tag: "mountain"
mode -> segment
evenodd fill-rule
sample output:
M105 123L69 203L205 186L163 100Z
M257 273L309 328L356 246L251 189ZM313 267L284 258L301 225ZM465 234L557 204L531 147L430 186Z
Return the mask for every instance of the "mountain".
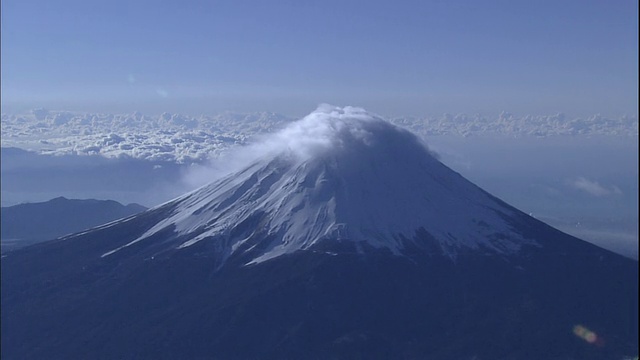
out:
M480 189L439 162L436 156L414 135L360 109L324 107L227 160L235 163L228 174L190 193L129 218L66 237L11 252L2 258L2 358L239 359L618 359L638 353L638 263L565 234L521 212Z
M84 200L67 199L63 197L59 197L46 202L22 204L0 208L0 215L1 224L0 229L3 250L11 249L77 232L138 213L148 209L141 205L133 203L126 206L111 200L96 200L92 199Z

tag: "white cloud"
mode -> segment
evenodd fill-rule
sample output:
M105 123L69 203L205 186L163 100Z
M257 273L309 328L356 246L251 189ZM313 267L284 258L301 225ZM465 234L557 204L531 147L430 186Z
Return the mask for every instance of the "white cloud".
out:
M164 159L181 163L201 162L206 159L217 156L238 144L246 144L262 134L273 133L283 128L295 119L269 112L239 113L226 112L213 115L190 116L181 114L143 115L139 113L120 114L83 113L38 109L22 114L1 114L2 147L16 147L51 154L63 155L97 153L107 157L129 157L153 160ZM577 135L602 135L637 136L638 122L636 117L625 117L615 120L595 116L590 118L560 121L562 115L518 117L504 113L501 117L510 121L497 121L479 115L469 116L462 114L431 118L396 118L389 121L426 138L438 135L456 135L467 136L489 134L500 134L510 136L524 136L531 134L537 136ZM276 144L283 143L301 153L322 149L338 138L330 136L323 117L367 117L361 109L348 107L340 109L329 106L322 106L308 117L316 119L292 128L279 139L272 139ZM619 193L615 187L603 187L604 191L592 190L598 188L584 184L582 188L590 188L592 193ZM353 136L366 136L366 129L349 128ZM157 97L171 96L164 88L158 88ZM574 180L566 183L574 188ZM117 134L119 138L115 140L111 134ZM338 128L330 131L345 131Z
M285 152L300 158L307 158L320 152L339 147L340 138L339 133L347 131L352 132L357 131L354 126L346 127L343 119L356 118L361 121L372 121L372 117L362 109L350 107L339 108L323 104L315 111L300 120L291 123L279 131L269 134L257 134L252 144L225 152L214 158L208 164L202 165L194 164L183 178L183 182L192 188L204 185L222 176L238 170L261 157ZM351 134L355 136L366 136L363 134Z
M580 177L571 182L572 186L577 189L588 193L594 196L598 196L599 197L603 196L616 195L621 195L622 191L616 186L606 187L600 184L599 182L590 180L583 177Z
M302 159L306 159L325 152L337 152L347 148L351 148L356 144L369 147L382 140L379 134L390 131L403 133L407 137L407 141L415 140L421 142L420 138L401 128L394 125L378 116L368 112L361 108L348 106L344 107L337 107L323 103L313 112L300 120L291 123L283 129L275 133L266 135L244 150L256 157L271 153L279 153L288 152Z
M164 90L166 89L159 88L157 90L156 88L156 93L160 96L164 98L167 98L169 95L168 91Z
M345 150L367 147L388 146L387 134L391 132L399 134L408 142L415 141L415 145L422 146L433 156L437 158L437 154L429 150L424 142L418 136L360 108L347 106L343 108L322 104L312 113L297 121L289 123L286 127L279 131L256 138L252 144L241 148L236 148L223 154L205 166L193 166L189 172L185 175L184 182L192 187L204 185L224 175L249 165L261 157L284 154L292 160L299 160L303 161L319 155L340 153Z

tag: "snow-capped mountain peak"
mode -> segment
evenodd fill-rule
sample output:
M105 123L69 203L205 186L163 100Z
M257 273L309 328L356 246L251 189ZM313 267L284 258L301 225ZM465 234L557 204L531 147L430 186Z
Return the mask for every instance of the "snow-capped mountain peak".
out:
M638 353L638 263L558 231L494 198L440 163L415 136L359 109L325 107L238 155L236 170L188 194L147 211L81 233L12 251L2 257L2 358L46 358L55 352L60 357L153 358L391 358L486 359L577 358L622 359Z
M533 243L512 230L508 219L517 211L491 196L440 163L417 136L359 108L348 107L342 108L323 105L305 118L247 148L241 158L244 163L238 170L197 190L158 207L170 210L170 215L161 220L134 241L105 253L103 257L118 253L123 248L152 241L155 234L173 231L172 240L165 243L172 249L184 249L202 241L212 241L222 260L234 254L248 254L250 263L256 263L299 250L311 250L328 241L349 242L360 252L365 248L387 249L393 254L402 255L408 245L431 249L435 238L437 252L453 257L462 251L473 250L506 254L517 252L523 244Z

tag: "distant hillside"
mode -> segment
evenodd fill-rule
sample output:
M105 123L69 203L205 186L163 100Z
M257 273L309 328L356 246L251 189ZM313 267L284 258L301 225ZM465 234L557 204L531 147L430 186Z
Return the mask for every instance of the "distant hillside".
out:
M63 197L59 197L46 202L21 204L13 206L0 208L1 231L2 247L3 251L12 249L41 241L53 239L64 235L77 232L144 211L146 207L135 203L126 205L110 200L99 200L91 199L85 200L67 199Z

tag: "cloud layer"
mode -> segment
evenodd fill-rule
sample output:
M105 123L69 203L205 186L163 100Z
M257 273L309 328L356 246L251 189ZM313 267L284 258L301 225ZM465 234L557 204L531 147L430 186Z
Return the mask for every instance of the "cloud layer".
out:
M127 157L157 161L168 161L180 163L196 163L219 155L237 144L247 144L252 137L282 129L295 119L268 112L241 114L228 112L210 116L193 116L165 113L158 116L148 116L136 112L131 114L109 114L77 113L37 109L25 114L2 114L1 126L3 147L15 147L32 150L45 154L68 155L89 155L98 154L107 157ZM563 135L568 136L612 135L617 136L638 136L638 120L634 117L610 119L597 115L584 119L570 119L562 114L543 116L517 116L503 112L496 119L479 115L470 116L463 114L454 115L446 114L439 117L415 118L392 118L388 120L423 137L442 135L468 136L501 135L512 137L530 136L543 137ZM359 110L347 107L342 110L352 112L356 117ZM295 131L311 131L302 128Z
M622 191L616 186L606 187L600 184L599 182L590 180L583 177L580 177L571 182L572 186L577 189L585 192L591 195L599 197L613 195L621 195Z

